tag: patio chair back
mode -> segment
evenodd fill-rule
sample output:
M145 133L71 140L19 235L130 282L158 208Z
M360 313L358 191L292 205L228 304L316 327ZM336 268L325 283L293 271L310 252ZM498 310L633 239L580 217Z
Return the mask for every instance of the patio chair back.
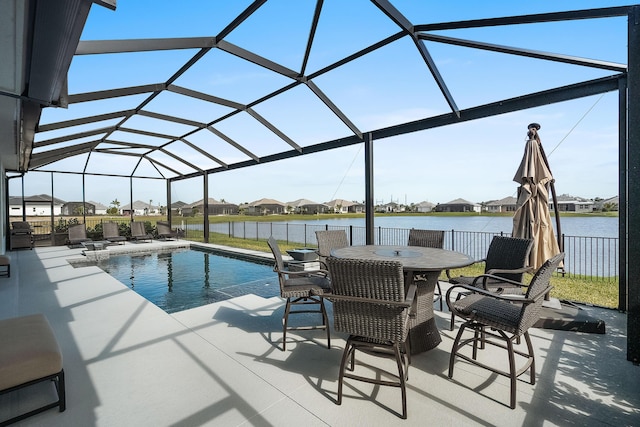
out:
M327 261L332 282L332 294L353 297L353 300L340 298L333 300L334 330L383 341L404 342L408 331L408 307L388 305L385 302L401 302L405 300L404 276L402 264L396 261L384 261L344 259L329 257Z
M408 246L414 246L435 248L442 249L444 246L444 242L445 232L442 230L434 230L416 229L412 228L409 232L408 241ZM443 295L440 282L436 280L436 288L437 292L433 294L439 302L440 310L443 311ZM414 276L414 280L426 281L426 275L423 274Z
M485 273L492 269L505 270L517 270L527 266L530 253L534 243L532 239L528 239L500 236L494 236L488 249L485 261ZM495 275L518 282L522 282L523 278L524 272L513 273L497 272Z
M315 232L317 240L318 246L317 252L319 257L320 262L326 265L326 258L331 255L331 250L342 248L349 246L349 242L345 230L321 230Z
M444 242L445 232L442 230L430 230L416 229L412 228L409 232L408 242L408 246L415 246L437 248L442 249L444 246Z

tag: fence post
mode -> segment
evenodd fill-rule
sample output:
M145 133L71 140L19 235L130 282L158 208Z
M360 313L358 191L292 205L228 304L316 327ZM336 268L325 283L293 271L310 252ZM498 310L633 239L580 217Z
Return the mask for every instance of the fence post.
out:
M451 250L455 251L455 231L453 228L451 231Z
M349 239L350 245L353 245L353 225L350 225L349 228Z
M289 241L289 235L288 233L289 229L289 225L290 224L286 223L286 241L288 245Z

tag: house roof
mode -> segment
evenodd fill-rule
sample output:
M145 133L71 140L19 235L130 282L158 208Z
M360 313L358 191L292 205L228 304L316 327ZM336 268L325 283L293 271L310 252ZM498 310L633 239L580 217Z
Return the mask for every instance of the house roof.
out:
M271 205L280 205L284 207L286 205L285 204L279 201L272 199L263 198L252 202L248 203L248 206L252 206Z
M296 199L298 200L287 202L285 206L300 207L311 205L323 205L325 204L316 202L306 199Z
M159 206L148 203L150 202L145 202L138 200L133 202L133 209L136 210L142 210L151 208L152 209L157 209L160 207ZM121 207L122 210L130 210L131 208L131 204L128 204Z
M354 202L345 200L343 199L334 199L334 200L327 202L323 203L326 205L332 208L334 208L340 204L343 208L351 206L355 204Z
M236 206L238 205L232 203L219 201L213 198L208 198L208 203L210 206L213 205L231 205ZM204 204L204 199L201 199L201 200L194 202L184 206L185 207L189 208L197 206L200 206Z
M461 198L457 198L449 202L441 204L442 205L477 205L477 204L466 200Z
M517 203L517 199L515 197L511 196L506 197L499 200L494 200L486 203L487 206L497 206L510 205L514 205Z
M104 210L108 209L108 207L101 203L93 201L89 201L85 202L88 204L92 204L95 208L95 209Z
M51 203L52 199L50 195L44 194L39 195L25 196L23 200L27 203ZM22 198L15 196L9 196L9 205L22 205ZM60 199L54 197L53 199L54 205L62 205L66 203L64 200Z

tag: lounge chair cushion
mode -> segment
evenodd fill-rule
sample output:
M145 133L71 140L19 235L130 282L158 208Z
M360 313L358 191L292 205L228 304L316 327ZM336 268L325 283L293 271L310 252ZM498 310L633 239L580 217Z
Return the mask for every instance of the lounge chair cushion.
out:
M0 320L0 372L0 391L58 373L62 371L62 354L52 330L46 318L40 314Z

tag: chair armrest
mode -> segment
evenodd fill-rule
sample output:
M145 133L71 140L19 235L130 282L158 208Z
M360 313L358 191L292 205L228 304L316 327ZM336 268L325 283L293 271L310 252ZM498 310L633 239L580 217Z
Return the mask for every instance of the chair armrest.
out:
M495 275L499 273L513 273L511 274L525 273L529 272L534 271L534 268L530 267L521 267L523 268L513 269L491 269L486 271L486 274L490 274Z
M487 279L494 279L498 281L510 284L515 286L526 287L529 285L509 279L491 274L483 274L476 277L473 281L471 286L475 288L481 288L486 290L486 285ZM483 281L481 287L477 285L479 281Z
M473 262L470 266L475 265L473 264L481 263L486 261L486 259L482 258L484 259L480 259ZM452 277L450 273L450 269L448 269L445 271L447 279L451 279Z
M398 307L409 308L413 305L413 296L411 296L411 300L407 299L403 301L391 301L382 299L370 298L355 297L344 295L329 294L325 297L331 301L336 300L336 301L340 300L344 301L361 302L372 304L389 305L394 307ZM415 296L415 283L409 287L409 291L407 293L407 297L412 291Z
M325 269L305 270L300 271L280 270L274 268L274 271L280 274L285 274L294 277L298 277L314 275L325 276L326 278L329 274L329 271Z
M514 302L524 304L529 304L534 303L550 291L553 287L550 285L535 295L528 298L516 295L506 295L500 294L470 285L460 284L459 285L455 285L448 289L446 296L447 304L452 311L456 310L449 304L451 291L456 288L462 288L467 291L507 302Z

